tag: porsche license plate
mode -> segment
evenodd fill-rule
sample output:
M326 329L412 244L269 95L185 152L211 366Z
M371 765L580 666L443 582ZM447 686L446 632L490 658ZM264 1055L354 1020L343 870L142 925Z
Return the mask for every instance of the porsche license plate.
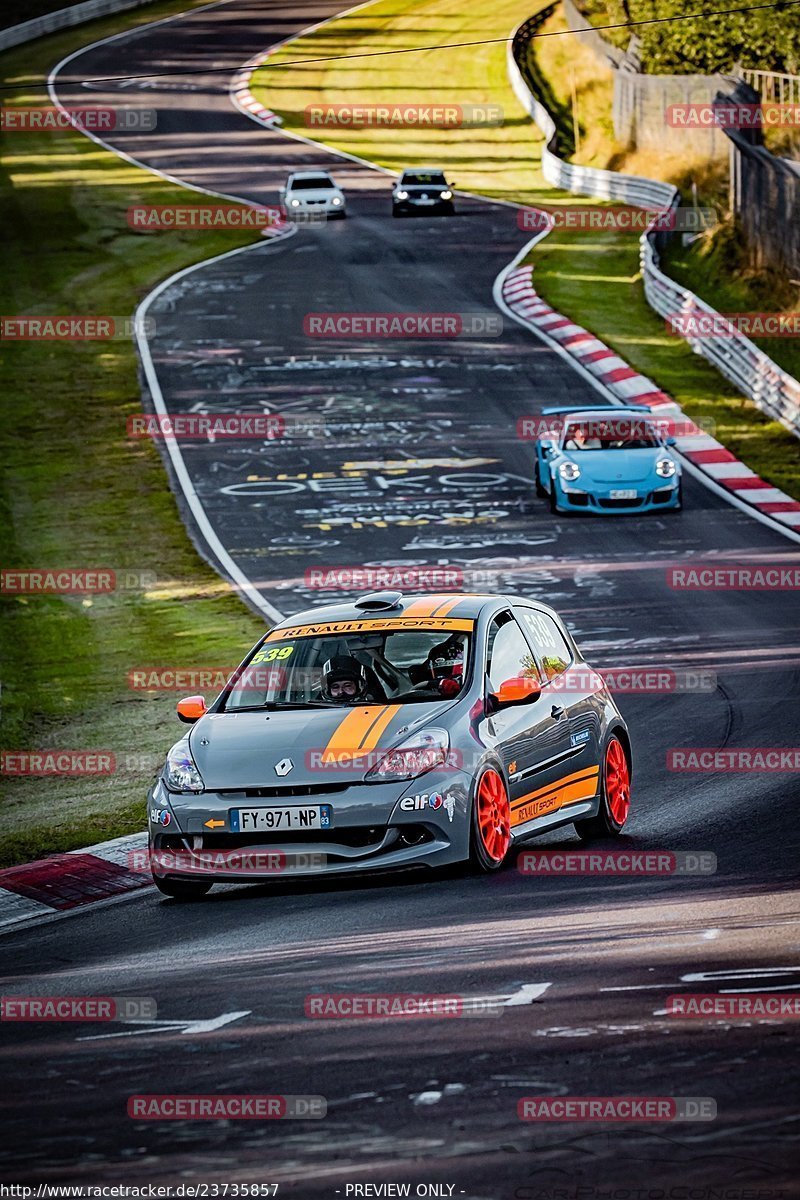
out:
M329 828L331 823L331 805L310 805L304 806L231 809L229 823L231 832L239 833L287 831L320 830Z
M610 491L610 499L619 499L623 500L634 499L637 497L637 493L635 489L618 489Z

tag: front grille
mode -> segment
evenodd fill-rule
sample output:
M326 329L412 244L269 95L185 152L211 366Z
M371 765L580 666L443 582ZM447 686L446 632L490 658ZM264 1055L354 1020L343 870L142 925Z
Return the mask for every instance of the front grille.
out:
M316 785L270 786L242 789L217 789L215 794L225 797L243 797L247 799L284 799L296 797L308 798L344 792L350 786L347 782L334 784Z
M653 492L652 497L653 502L658 503L665 503L672 499L674 495L674 489L660 489Z
M632 509L641 507L644 501L639 497L632 499L622 499L600 498L598 502L601 507L608 509Z
M274 848L289 844L298 844L309 845L331 843L357 848L380 844L385 834L385 827L356 827L321 830L300 830L241 835L237 834L203 834L203 849L212 850L228 850L264 847Z
M571 505L578 506L588 506L589 498L587 494L583 494L570 492L566 493L567 500Z

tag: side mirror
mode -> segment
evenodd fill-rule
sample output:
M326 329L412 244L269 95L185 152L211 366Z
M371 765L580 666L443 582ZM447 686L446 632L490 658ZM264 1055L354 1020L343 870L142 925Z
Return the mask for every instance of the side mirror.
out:
M204 698L201 694L181 699L177 705L177 713L180 720L185 723L192 724L198 720L206 713L207 709L206 703Z
M677 445L677 439L673 436L669 435L666 439L666 445L670 447Z
M493 711L496 711L501 708L535 702L541 696L541 689L538 683L525 676L518 676L503 681L496 693L490 693Z
M555 445L553 441L549 439L541 439L539 443L542 453L545 458L554 453L555 449Z

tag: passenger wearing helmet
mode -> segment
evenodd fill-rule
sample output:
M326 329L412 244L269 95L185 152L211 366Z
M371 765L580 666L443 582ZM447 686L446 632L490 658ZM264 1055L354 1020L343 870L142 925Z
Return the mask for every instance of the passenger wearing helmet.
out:
M453 634L444 642L433 647L429 653L426 664L427 678L427 686L432 687L444 697L455 696L461 689L463 683L465 658L465 640L462 635Z
M365 667L352 655L339 655L328 659L323 666L322 696L325 700L340 704L353 704L373 698L368 695Z

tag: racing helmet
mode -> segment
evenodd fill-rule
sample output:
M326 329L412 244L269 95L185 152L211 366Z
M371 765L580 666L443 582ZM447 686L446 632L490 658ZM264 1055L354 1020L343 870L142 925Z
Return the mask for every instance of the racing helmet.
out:
M460 689L463 683L465 656L465 639L463 635L454 634L445 641L433 647L427 657L427 671L430 682L445 695L455 695Z
M365 695L367 685L365 668L357 659L350 655L339 655L328 659L323 666L322 693L325 698L330 700L349 699L359 699ZM339 688L336 695L331 694L331 685L349 683L354 684L355 690L351 695L349 692L342 694Z

